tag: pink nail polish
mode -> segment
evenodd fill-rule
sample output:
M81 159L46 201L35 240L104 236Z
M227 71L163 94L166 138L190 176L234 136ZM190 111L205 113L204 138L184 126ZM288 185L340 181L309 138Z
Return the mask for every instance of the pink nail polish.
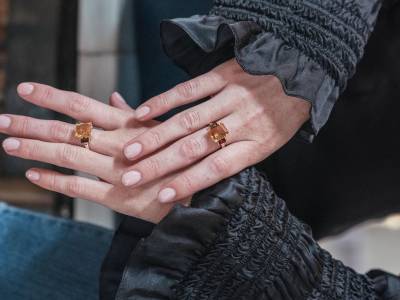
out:
M134 143L128 146L124 149L124 153L127 159L132 159L134 158L141 153L142 149L142 145L139 143Z
M20 95L25 96L29 95L33 92L34 88L34 86L32 84L28 83L22 83L18 85L17 90Z
M143 106L136 110L136 117L139 118L139 119L144 117L150 113L150 107L147 106Z
M38 181L40 178L40 173L37 172L32 170L28 170L26 173L26 176L29 180L34 181Z
M116 100L120 102L125 104L126 102L124 98L119 94L121 93L115 92L114 91L113 95Z
M142 176L140 172L136 171L132 171L125 173L122 177L122 184L125 186L131 186L137 184L142 178Z
M176 196L176 192L174 189L170 188L165 188L159 192L158 198L159 202L164 203L168 203L173 201Z
M7 138L3 143L3 148L7 151L12 151L16 150L20 147L20 143L21 144L19 140L12 138Z
M1 116L0 117L0 127L1 129L5 129L9 128L9 127L11 124L11 118L7 116L3 115Z

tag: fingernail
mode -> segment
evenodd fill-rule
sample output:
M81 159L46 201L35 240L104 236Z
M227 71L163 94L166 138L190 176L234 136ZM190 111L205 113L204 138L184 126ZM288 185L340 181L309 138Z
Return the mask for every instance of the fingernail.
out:
M113 95L116 100L122 103L126 103L125 99L117 92L114 92Z
M158 198L159 202L164 203L168 203L173 201L173 200L176 196L176 191L172 188L165 188L159 192Z
M0 127L1 129L5 129L9 127L11 123L11 118L7 116L3 115L1 115L0 118Z
M150 113L150 107L146 106L143 106L136 110L136 117L138 118L142 118L146 116L146 115Z
M29 180L34 181L38 181L40 178L40 173L37 172L32 170L28 170L26 173L26 176Z
M29 95L33 92L34 88L34 86L32 84L28 83L22 83L18 85L17 90L19 94L24 96Z
M20 146L20 141L16 139L10 138L8 139L6 139L3 143L3 147L6 151L10 151L17 150Z
M141 153L142 149L142 145L139 143L134 143L128 146L124 149L124 153L127 159L132 159Z
M122 184L125 186L130 186L134 185L139 182L142 178L142 176L140 172L136 171L132 171L125 173L122 177Z

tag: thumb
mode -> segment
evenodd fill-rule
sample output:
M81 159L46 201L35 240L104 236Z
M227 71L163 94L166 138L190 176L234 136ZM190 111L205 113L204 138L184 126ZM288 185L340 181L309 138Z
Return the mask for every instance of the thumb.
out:
M109 101L110 106L118 108L124 110L126 110L134 112L134 109L128 105L124 99L118 92L115 92L110 96Z

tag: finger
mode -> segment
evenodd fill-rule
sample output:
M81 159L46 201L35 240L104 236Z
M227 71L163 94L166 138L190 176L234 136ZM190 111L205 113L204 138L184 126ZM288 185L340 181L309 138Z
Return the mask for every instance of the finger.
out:
M220 93L213 98L196 106L178 114L166 121L136 137L128 143L124 148L124 153L127 159L134 160L149 154L174 141L180 138L188 135L202 128L206 127L209 123L223 118L231 113L234 108L229 105L228 104L229 93Z
M115 92L110 96L109 103L112 106L120 109L134 112L135 111L132 107L127 104L125 100L118 92Z
M113 185L103 182L78 176L61 174L61 173L50 170L34 168L27 171L26 174L27 179L34 184L48 190L66 195L72 198L79 198L99 203L105 205L110 201L110 194L113 188Z
M106 129L115 129L123 126L128 121L132 114L97 101L74 92L60 90L46 85L35 83L21 83L17 89L19 95L24 99L34 104L69 116L80 121L93 122L95 126Z
M128 169L122 176L121 181L124 186L138 186L144 184L191 165L220 148L219 144L212 141L208 134L208 129L204 128L195 133L176 142L165 149L151 156L147 157ZM240 122L237 115L231 115L221 120L232 133L227 135L227 144L237 142L236 132L239 132Z
M12 136L57 143L66 143L74 145L80 145L80 140L74 137L75 125L59 121L51 120L42 120L24 116L12 115L0 115L0 132ZM90 143L90 147L93 151L110 156L120 155L123 143L118 143L112 132L95 129L93 128Z
M207 157L199 163L193 166L180 174L170 182L165 185L158 195L158 200L163 203L168 203L182 199L213 185L220 181L233 175L239 172L245 168L256 163L261 159L253 154L257 146L253 141L242 141L230 145L218 151Z
M215 94L222 90L227 83L226 79L218 69L214 70L178 85L170 90L150 99L140 106L136 111L136 118L140 120L149 120L159 116L171 110L172 109L191 102L202 99Z
M113 158L94 152L84 148L66 144L56 143L52 143L34 140L18 138L8 138L3 143L3 147L7 154L21 158L52 164L61 167L83 172L96 176L108 182L115 183L119 183L121 175L115 167Z

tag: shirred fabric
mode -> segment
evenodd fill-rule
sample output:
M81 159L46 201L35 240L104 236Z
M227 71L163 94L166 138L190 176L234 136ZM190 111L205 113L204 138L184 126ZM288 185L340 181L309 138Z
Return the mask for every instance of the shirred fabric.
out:
M320 248L312 236L310 229L289 212L284 201L275 194L266 178L251 167L236 176L224 181L209 189L195 195L191 207L176 206L168 216L156 226L149 237L140 241L132 253L117 294L117 299L271 299L277 300L306 299L389 299L381 295L398 295L400 292L395 290L396 284L389 284L388 277L379 273L369 276L359 274L331 257L329 253ZM399 279L393 276L394 282L398 284Z
M170 20L165 20L161 25L161 36L164 49L167 55L192 76L199 75L234 56L246 72L256 75L274 75L279 78L287 94L310 101L312 105L311 116L311 125L312 133L316 134L327 121L335 102L346 87L347 80L355 73L356 66L363 55L365 46L374 26L381 5L379 0L354 1L322 0L295 1L283 0L215 0L215 5L210 14Z
M307 100L312 103L311 116L312 133L317 133L326 122L340 92L335 80L327 74L321 66L310 59L294 48L289 47L272 33L264 33L258 25L248 21L230 23L224 18L216 16L193 16L192 18L164 21L161 26L163 44L165 51L175 62L179 66L193 76L206 72L231 57L233 51L238 62L246 72L256 75L274 75L279 79L286 94Z

